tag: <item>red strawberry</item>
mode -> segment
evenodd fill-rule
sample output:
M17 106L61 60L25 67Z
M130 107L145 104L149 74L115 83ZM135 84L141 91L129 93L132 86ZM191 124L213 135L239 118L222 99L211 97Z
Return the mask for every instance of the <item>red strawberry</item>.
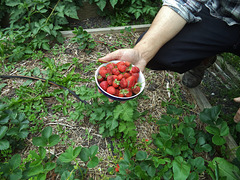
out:
M136 66L133 66L130 71L130 73L139 73L140 69Z
M99 73L103 78L105 78L107 73L108 73L107 69L101 69L100 68Z
M138 81L139 75L139 73L132 73L132 76L134 76L136 80L137 81Z
M112 69L109 67L105 68L107 69L107 73L110 74L112 74Z
M109 86L107 89L107 92L110 94L115 95L116 91L116 90L113 86Z
M97 78L98 82L101 82L105 79L100 75L98 75Z
M113 76L113 80L117 79L118 76L116 75L111 75Z
M113 77L114 76L111 75L107 76L107 79L108 85L112 85L113 81Z
M120 82L120 83L121 88L125 88L129 85L128 84L125 78L122 78Z
M114 88L118 88L120 83L120 81L119 81L116 79L115 79L112 84L112 85Z
M123 78L123 74L119 74L117 77L118 82L119 81Z
M118 96L119 96L120 89L119 91L119 89L115 89L115 95Z
M119 63L118 68L120 72L125 72L127 68L128 67L124 64L120 64Z
M131 76L126 79L128 86L126 87L131 88L135 85L136 81L136 78L133 76Z
M107 66L102 66L99 70L99 71L108 69L105 67Z
M110 63L105 66L108 68L113 69L115 65L114 63Z
M121 89L120 92L122 94L126 97L131 97L132 96L132 92L131 88L124 88L126 89Z
M112 74L117 75L121 74L120 73L120 71L116 68L115 67L112 71Z
M131 64L131 63L127 61L125 61L125 64L128 68Z
M116 64L117 66L121 65L125 65L125 62L124 61L120 61Z
M100 83L100 87L104 90L106 91L108 87L108 85L107 81L103 81Z
M126 78L130 77L130 73L127 73L127 72L123 74L123 77Z
M134 94L138 94L140 91L140 86L137 84L139 83L135 84L132 90Z

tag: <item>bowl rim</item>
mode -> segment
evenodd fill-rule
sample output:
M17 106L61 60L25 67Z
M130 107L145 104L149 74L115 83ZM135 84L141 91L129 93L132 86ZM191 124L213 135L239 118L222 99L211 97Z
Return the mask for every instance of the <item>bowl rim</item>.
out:
M140 93L139 91L139 93L134 95L130 97L120 97L110 94L101 88L99 83L97 79L98 74L99 70L102 66L105 66L110 63L116 63L122 61L120 60L112 60L114 61L110 61L106 63L101 64L97 69L95 72L95 81L98 87L101 91L105 93L109 96L115 99L123 100L127 100L132 99L136 97L141 94L145 87L145 79L144 75L141 71L140 69L140 75L143 80L141 83ZM134 65L132 64L132 66L136 66Z

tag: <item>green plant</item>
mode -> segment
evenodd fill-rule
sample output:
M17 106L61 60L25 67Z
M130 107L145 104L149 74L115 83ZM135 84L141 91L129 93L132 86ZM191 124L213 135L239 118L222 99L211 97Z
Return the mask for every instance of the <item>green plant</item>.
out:
M29 126L29 122L26 118L24 113L20 113L7 108L7 105L5 104L1 104L0 102L0 151L5 150L9 148L15 149L20 148L20 147L22 143L19 143L23 140L28 136L29 132L28 130Z
M85 51L85 52L89 54L96 46L96 43L92 37L91 34L90 34L81 27L77 27L79 28L74 28L73 34L76 34L74 35L76 36L71 39L73 43L78 43L79 45L79 49L81 49Z
M53 170L57 173L59 173L62 179L68 179L79 178L84 179L86 175L88 168L93 168L98 165L99 161L96 155L98 151L98 146L91 146L90 148L86 148L79 146L74 149L71 145L64 153L62 153L59 157L55 163L54 160L55 156L50 154L50 149L48 149L48 155L47 152L46 147L49 148L54 146L58 143L60 139L59 135L52 134L52 128L48 126L44 128L42 132L42 136L38 137L33 137L33 144L39 147L38 153L34 150L30 151L27 158L22 161L20 154L15 154L8 162L4 163L0 163L0 179L29 179L33 178L40 179L46 179L47 173ZM79 163L78 157L87 165L84 167L80 166ZM75 161L75 165L71 164Z
M208 125L208 126L205 127L206 131L213 135L212 140L212 142L216 145L222 145L226 143L226 141L224 138L225 135L226 137L229 133L229 128L227 124L227 122L220 118L219 119L219 115L221 111L221 107L219 106L215 106L210 109L204 109L203 112L200 113L200 120Z

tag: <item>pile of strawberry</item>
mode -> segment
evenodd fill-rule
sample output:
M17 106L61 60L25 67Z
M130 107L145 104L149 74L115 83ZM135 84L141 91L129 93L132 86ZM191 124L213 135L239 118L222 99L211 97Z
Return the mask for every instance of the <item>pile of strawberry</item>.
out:
M138 67L134 66L130 63L127 61L119 61L121 62L114 63L110 63L105 66L103 66L99 69L99 73L97 77L100 87L107 92L112 95L120 97L130 97L140 92L140 83L138 83L139 73L140 71Z

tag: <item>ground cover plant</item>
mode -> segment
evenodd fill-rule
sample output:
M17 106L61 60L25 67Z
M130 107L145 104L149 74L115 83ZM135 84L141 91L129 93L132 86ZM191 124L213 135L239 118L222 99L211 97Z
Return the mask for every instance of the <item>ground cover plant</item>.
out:
M226 149L226 142L224 138L229 132L228 123L220 116L221 106L215 106L202 112L197 107L187 89L181 86L178 74L165 71L157 72L148 69L144 72L147 84L143 94L136 99L124 103L116 102L110 103L106 97L98 92L94 79L94 72L100 64L96 59L115 49L129 47L133 45L139 35L132 30L127 29L121 33L111 34L101 34L89 35L81 29L73 31L78 34L74 39L66 39L63 44L56 44L49 51L36 51L27 59L17 62L9 61L5 56L1 60L1 75L19 75L15 78L2 79L0 85L1 94L0 105L0 146L1 150L0 177L4 179L145 179L217 179L221 178L234 179L239 179L239 147L236 152L237 158L233 161L229 161L229 153L234 150ZM23 79L23 77L39 77L36 79ZM89 48L88 43L95 43ZM82 40L77 42L76 38Z

